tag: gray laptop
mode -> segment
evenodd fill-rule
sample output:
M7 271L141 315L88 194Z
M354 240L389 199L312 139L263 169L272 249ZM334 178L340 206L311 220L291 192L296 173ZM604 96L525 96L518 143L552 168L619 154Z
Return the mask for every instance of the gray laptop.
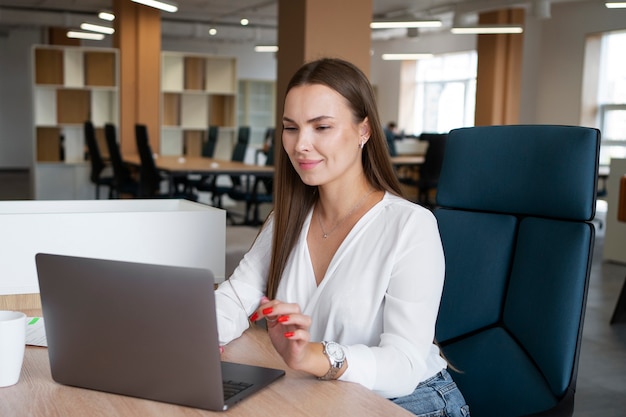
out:
M224 410L284 375L282 370L224 362L220 360L216 321L213 274L207 270L65 256L39 253L35 255L52 378L62 384L216 411Z

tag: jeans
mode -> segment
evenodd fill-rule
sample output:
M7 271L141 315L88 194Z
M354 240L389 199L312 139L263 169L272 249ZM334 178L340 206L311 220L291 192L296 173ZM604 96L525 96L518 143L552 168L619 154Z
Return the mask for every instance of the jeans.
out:
M418 416L423 417L470 417L469 407L466 403L462 394L448 372L444 369L432 377L420 383L416 388L413 393L403 397L390 399L396 404Z

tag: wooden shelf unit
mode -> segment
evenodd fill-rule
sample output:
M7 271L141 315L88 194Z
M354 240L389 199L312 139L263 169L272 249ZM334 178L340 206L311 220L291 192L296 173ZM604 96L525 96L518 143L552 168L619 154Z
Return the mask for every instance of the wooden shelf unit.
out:
M54 194L43 190L47 183L43 173L50 175L54 163L62 165L65 173L69 169L68 165L76 165L76 171L84 172L86 151L83 129L84 122L88 120L93 122L103 155L107 155L104 137L104 123L119 124L119 54L117 49L107 48L43 45L35 45L32 50L33 69L34 139L34 156L36 181L35 198L46 198ZM88 178L75 180L75 193L68 194L78 198L87 197Z
M91 48L38 45L33 48L34 72L35 137L36 161L75 163L83 161L85 144L83 134L83 123L87 120L91 120L98 130L102 130L105 123L117 123L119 119L118 86L118 50L110 48ZM55 159L52 148L58 145L59 151ZM54 137L53 132L57 132L58 137Z
M237 77L236 58L165 51L162 54L162 120L161 153L165 155L199 155L209 125L220 126L220 140L231 143L234 137L236 121Z

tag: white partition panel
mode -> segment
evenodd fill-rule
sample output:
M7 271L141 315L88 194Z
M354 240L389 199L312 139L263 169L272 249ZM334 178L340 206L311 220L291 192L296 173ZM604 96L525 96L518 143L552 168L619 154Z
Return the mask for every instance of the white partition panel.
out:
M203 268L212 270L217 283L223 281L225 273L225 211L201 204L182 200L76 200L72 201L0 201L0 225L4 238L0 240L0 295L38 293L38 286L34 256L39 252L157 264Z

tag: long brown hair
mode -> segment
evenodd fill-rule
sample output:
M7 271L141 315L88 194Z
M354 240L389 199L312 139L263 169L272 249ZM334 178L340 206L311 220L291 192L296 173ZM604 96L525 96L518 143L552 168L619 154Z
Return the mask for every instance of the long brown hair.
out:
M370 137L362 151L363 170L368 181L375 189L388 191L397 195L403 195L400 186L389 159L389 153L379 117L372 87L364 73L351 63L340 59L325 58L305 64L295 73L288 84L285 96L293 87L317 84L326 86L334 90L346 99L351 109L356 123L360 123L367 117L370 125ZM308 213L318 198L317 187L304 184L293 167L282 145L278 150L274 187L274 228L270 266L266 292L270 299L274 298L288 259L296 243Z

